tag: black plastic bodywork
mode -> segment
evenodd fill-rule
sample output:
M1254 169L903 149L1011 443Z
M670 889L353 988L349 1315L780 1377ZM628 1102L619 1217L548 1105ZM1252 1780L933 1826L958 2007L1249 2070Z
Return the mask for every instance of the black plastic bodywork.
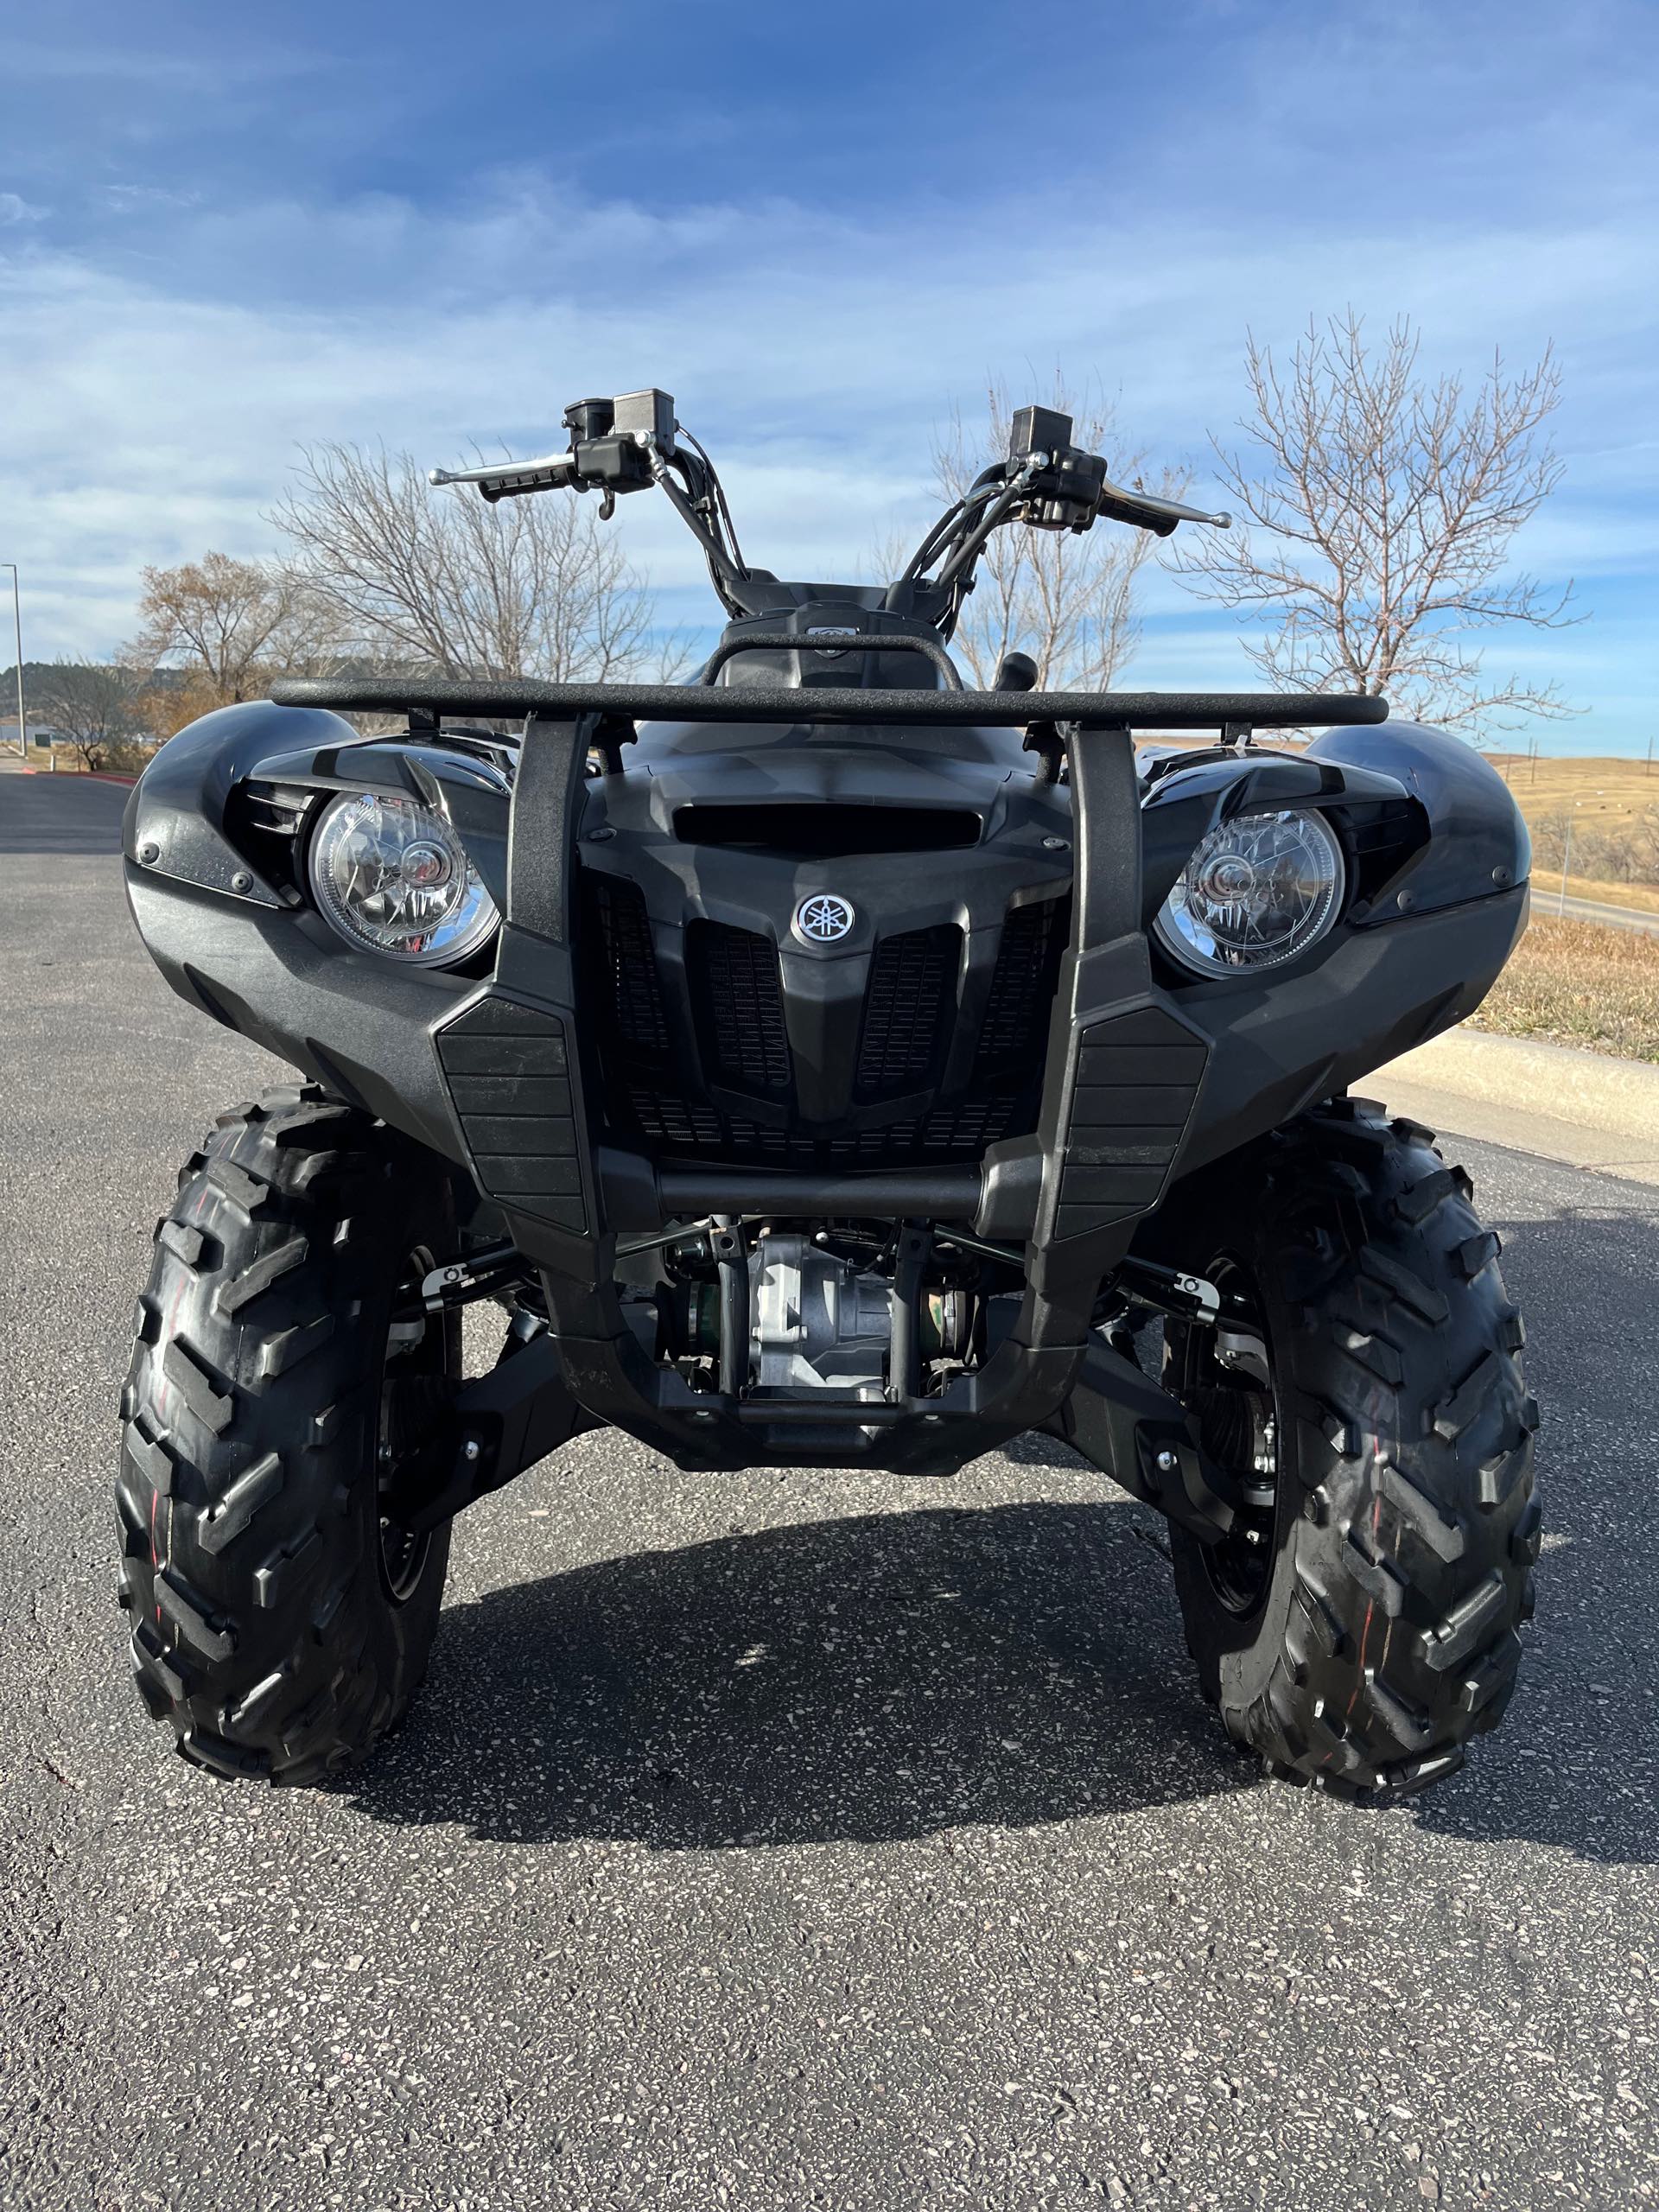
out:
M687 1465L852 1463L936 1474L1045 1422L1089 1444L1086 1399L1130 1389L1103 1367L1090 1322L1098 1291L1184 1179L1471 1012L1501 969L1525 920L1526 836L1502 780L1455 739L1379 720L1380 701L1325 702L1344 721L1300 755L1241 743L1137 762L1130 728L1290 725L1319 707L1306 699L899 690L868 680L912 653L841 653L837 601L760 619L709 683L695 686L279 686L284 702L221 709L168 744L136 788L125 823L129 895L147 946L181 995L464 1168L541 1274L564 1385L587 1419L614 1422ZM984 1363L926 1396L793 1405L700 1390L648 1356L620 1312L615 1241L700 1214L857 1215L950 1224L1024 1248L1026 1286L1017 1319ZM504 917L488 974L408 971L347 949L308 904L297 858L317 795L341 789L408 792L448 813ZM1198 980L1158 950L1150 921L1205 830L1231 812L1295 805L1322 809L1345 845L1353 893L1342 922L1307 957L1268 976ZM1225 1525L1179 1408L1150 1385L1113 1471L1192 1524ZM324 702L381 710L530 715L512 781L490 747L428 730L397 741L360 740ZM801 899L825 890L851 903L852 932L826 946L791 931ZM895 817L927 820L909 849ZM874 624L849 600L848 626Z

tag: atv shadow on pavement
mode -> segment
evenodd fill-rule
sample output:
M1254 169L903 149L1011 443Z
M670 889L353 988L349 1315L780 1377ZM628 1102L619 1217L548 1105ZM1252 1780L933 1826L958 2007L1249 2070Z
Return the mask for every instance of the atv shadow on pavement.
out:
M1287 1813L1306 1802L1231 1752L1213 1715L1193 1694L1154 1516L1129 1504L1083 1501L877 1514L729 1535L675 1550L627 1554L453 1605L443 1616L425 1700L375 1760L334 1786L371 1817L393 1825L457 1822L483 1839L556 1842L596 1836L678 1850L914 1839L966 1823L1019 1827L1252 1790L1281 1792ZM1509 1728L1477 1744L1466 1773L1389 1812L1326 1803L1344 1823L1408 1825L1449 1841L1547 1845L1606 1865L1659 1863L1649 1789L1659 1756L1659 1700L1606 1675L1606 1580L1595 1570L1623 1519L1618 1488L1581 1468L1575 1482L1551 1453L1552 1589L1539 1613L1540 1662L1523 1681ZM1065 1447L1033 1435L1008 1454L1032 1465L1075 1465ZM1621 1603L1637 1633L1641 1610L1633 1591Z
M553 1841L586 1836L632 1839L665 1849L903 1840L969 1822L1019 1827L1194 1798L1255 1786L1255 1770L1236 1758L1192 1688L1162 1561L1135 1556L1161 1539L1138 1510L1084 1501L880 1514L722 1537L682 1549L631 1554L491 1593L445 1611L424 1701L376 1761L337 1785L373 1817L393 1823L460 1822L485 1837Z

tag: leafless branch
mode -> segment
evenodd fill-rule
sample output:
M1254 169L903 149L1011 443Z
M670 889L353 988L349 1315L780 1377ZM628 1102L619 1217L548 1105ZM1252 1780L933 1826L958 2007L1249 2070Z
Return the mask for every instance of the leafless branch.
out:
M1511 377L1497 354L1471 394L1455 376L1425 383L1417 374L1420 338L1405 320L1392 326L1380 351L1367 348L1362 321L1351 310L1321 329L1312 321L1284 370L1252 336L1245 354L1251 410L1238 425L1249 443L1237 450L1212 439L1221 477L1245 525L1229 538L1205 533L1171 565L1197 594L1250 615L1260 627L1246 652L1267 679L1287 689L1336 688L1389 696L1400 709L1473 733L1527 716L1571 713L1556 687L1488 680L1471 634L1509 624L1549 629L1570 623L1571 583L1558 591L1509 568L1513 538L1559 483L1562 468L1543 428L1560 397L1560 372L1549 350L1533 368Z
M284 631L306 620L292 577L275 563L243 561L211 551L200 561L168 569L143 569L140 634L127 651L130 660L143 669L170 662L200 677L213 706L254 696L273 661L286 659L281 643Z
M590 505L563 495L490 504L462 487L434 493L409 456L332 443L305 452L293 491L273 516L296 548L294 572L359 658L464 677L545 676L556 680L617 677L655 663L683 665L684 641L671 637L662 649L653 636L651 594Z

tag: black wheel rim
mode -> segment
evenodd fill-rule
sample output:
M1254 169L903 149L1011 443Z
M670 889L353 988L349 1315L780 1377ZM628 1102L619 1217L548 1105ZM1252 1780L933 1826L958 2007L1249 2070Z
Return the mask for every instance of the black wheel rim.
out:
M383 1514L380 1519L380 1564L383 1586L394 1604L403 1605L413 1595L423 1574L430 1548L430 1534L417 1535L403 1528Z
M1282 1448L1272 1348L1259 1292L1244 1263L1229 1254L1213 1257L1205 1272L1228 1300L1220 1326L1185 1331L1180 1398L1194 1415L1205 1449L1237 1484L1242 1501L1233 1529L1215 1545L1202 1546L1203 1566L1218 1602L1229 1612L1243 1618L1258 1610L1267 1596L1276 1558ZM1255 1363L1257 1344L1265 1377Z
M398 1519L394 1501L418 1485L445 1433L442 1415L451 1394L445 1319L431 1315L416 1327L390 1329L381 1385L376 1449L378 1484L378 1561L383 1589L393 1605L405 1605L420 1586L431 1551L432 1532L414 1533ZM430 1254L419 1249L409 1255L400 1281L418 1282L434 1264Z

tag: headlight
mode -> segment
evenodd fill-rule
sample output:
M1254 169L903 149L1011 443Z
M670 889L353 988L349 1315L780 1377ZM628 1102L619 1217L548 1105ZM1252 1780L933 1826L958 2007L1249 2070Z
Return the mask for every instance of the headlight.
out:
M1338 839L1319 813L1299 810L1242 816L1213 830L1201 841L1155 918L1154 931L1166 950L1184 965L1202 974L1224 975L1274 968L1299 956L1326 934L1340 910L1344 879L1344 858Z
M497 910L458 837L442 815L409 798L363 792L337 797L324 810L312 841L308 865L311 887L321 912L348 944L391 959L423 966L454 965L480 948L497 925Z

